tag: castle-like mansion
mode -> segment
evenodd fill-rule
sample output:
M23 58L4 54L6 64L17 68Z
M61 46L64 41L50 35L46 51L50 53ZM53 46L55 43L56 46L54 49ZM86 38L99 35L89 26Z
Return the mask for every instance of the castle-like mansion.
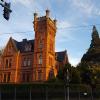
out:
M54 74L56 77L57 71L58 71L60 67L64 66L64 64L68 63L68 59L66 50L64 51L59 52L55 52L55 43L56 29L57 31L56 24L56 20L52 20L49 16L49 10L46 10L46 16L40 17L38 17L37 13L34 13L34 20L33 25L34 23L35 38L36 39L32 40L23 39L23 41L19 42L15 40L12 38L10 38L0 58L0 83L17 83L28 82L45 81L52 77Z

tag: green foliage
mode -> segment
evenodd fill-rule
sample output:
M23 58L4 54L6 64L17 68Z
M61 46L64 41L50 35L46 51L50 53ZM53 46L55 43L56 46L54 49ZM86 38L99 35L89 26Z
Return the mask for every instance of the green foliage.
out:
M80 63L77 67L77 68L80 72L81 80L82 85L83 83L88 84L93 87L95 87L96 84L100 84L100 68L98 67L92 66L94 65L89 65L88 63L84 62Z
M80 83L81 81L80 72L74 67L73 66L71 73L71 83L76 84L76 83Z
M66 76L65 76L68 68L69 71L71 68L71 64L66 64L66 65L60 68L58 72L57 77L58 79L64 81L66 78Z
M91 74L88 64L84 62L80 63L77 67L78 70L80 71L81 83L91 84Z
M71 83L75 83L73 84L80 83L81 77L80 79L80 75L79 71L74 67L70 65L72 64L67 64L61 68L58 72L57 78L63 82L65 82L67 77L67 71L68 69L69 81Z
M47 82L53 83L51 82L56 82L56 77L54 75L52 78L48 78Z

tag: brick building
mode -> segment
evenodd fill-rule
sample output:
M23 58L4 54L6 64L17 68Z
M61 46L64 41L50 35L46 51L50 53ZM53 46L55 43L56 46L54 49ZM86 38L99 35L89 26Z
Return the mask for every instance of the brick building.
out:
M7 83L17 83L28 82L41 81L45 81L53 75L55 75L56 77L57 72L59 69L60 66L61 68L64 64L68 63L68 59L66 50L64 51L59 52L55 52L55 45L56 27L56 20L52 20L49 16L49 10L46 10L46 16L40 17L38 17L37 13L34 13L34 20L33 25L34 23L35 38L36 39L32 40L23 39L23 41L19 42L15 40L11 37L8 42L0 58L0 82Z

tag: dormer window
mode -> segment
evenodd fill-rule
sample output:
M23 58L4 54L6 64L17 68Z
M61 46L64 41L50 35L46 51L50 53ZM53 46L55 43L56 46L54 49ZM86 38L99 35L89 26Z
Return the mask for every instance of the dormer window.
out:
M25 45L25 51L28 51L28 45Z
M23 59L23 66L26 67L33 65L32 64L32 62L30 58L26 57Z
M31 59L28 59L28 66L32 65L31 64Z
M27 59L25 57L24 60L23 65L26 66L27 64Z
M28 46L28 50L31 51L32 45L30 43Z
M31 49L32 45L30 44L26 44L25 47L25 51L31 51Z

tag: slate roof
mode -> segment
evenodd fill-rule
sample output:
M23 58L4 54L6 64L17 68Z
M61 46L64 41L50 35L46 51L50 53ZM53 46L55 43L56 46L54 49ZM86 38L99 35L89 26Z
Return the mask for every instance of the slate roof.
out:
M34 40L31 40L23 39L23 41L19 42L13 39L14 42L17 48L21 53L25 53L26 52L25 49L25 45L27 44L31 44L32 48L31 46L31 52L34 52ZM66 51L65 49L65 51L55 52L57 61L61 62L64 61L65 57L67 56Z
M25 51L25 46L26 44L30 44L31 46L31 51L29 52L34 52L34 40L31 40L23 39L23 41L19 42L13 39L14 42L18 50L23 53L27 51Z
M64 51L56 52L56 57L57 61L61 62L64 61L66 54L66 50Z

